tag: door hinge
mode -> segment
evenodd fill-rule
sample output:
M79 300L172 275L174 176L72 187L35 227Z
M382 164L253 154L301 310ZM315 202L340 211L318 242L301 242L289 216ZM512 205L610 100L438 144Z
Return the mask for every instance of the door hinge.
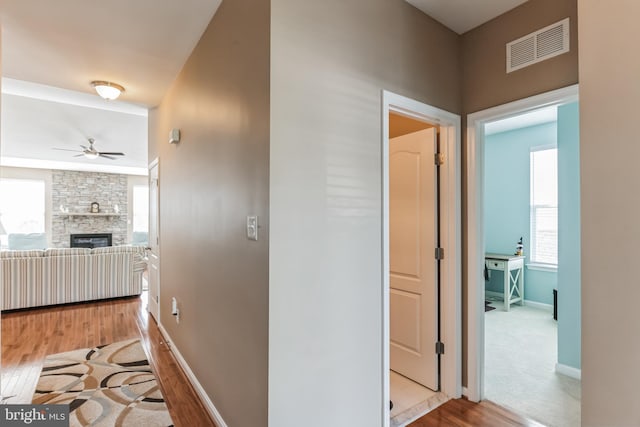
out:
M439 247L440 248L435 248L435 258L436 260L440 260L444 259L444 249Z
M435 153L434 158L435 165L440 166L444 164L444 159L445 161L444 154L442 153Z
M436 354L440 355L445 353L444 344L445 343L438 341L440 342L436 342L435 347Z

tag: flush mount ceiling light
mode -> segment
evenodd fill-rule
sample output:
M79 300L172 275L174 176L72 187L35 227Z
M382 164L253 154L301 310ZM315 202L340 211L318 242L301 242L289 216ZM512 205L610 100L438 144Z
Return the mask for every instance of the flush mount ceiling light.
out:
M107 100L115 100L125 90L123 86L112 82L104 81L94 81L90 83L95 89L98 94L103 98Z

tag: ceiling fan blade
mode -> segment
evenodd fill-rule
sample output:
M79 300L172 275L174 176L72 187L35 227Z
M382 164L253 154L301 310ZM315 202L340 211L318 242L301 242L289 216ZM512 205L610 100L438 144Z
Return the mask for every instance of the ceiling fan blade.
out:
M116 158L114 157L109 156L111 155L106 155L103 153L99 153L99 156L105 158L112 160L116 160Z
M83 145L80 145L80 148L81 146L83 150L89 150L89 148Z
M75 155L72 157L83 157L84 156L83 152L82 154Z
M125 154L121 152L99 152L100 155L104 155L119 156L124 156Z
M82 151L80 150L63 149L61 148L51 148L54 150L63 151L80 152Z

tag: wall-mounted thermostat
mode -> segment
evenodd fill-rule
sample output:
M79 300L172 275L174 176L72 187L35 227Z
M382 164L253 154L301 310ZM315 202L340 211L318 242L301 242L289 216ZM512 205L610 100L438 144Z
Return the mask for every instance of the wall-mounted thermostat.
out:
M180 143L180 130L178 129L172 129L169 134L169 143L172 144L177 144L179 141Z

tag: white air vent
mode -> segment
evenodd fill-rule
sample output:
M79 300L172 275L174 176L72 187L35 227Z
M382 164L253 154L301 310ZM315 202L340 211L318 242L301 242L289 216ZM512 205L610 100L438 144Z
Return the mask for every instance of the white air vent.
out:
M511 42L506 45L507 60L506 61L506 71L508 73L542 61L569 51L569 17L559 22L551 25Z

